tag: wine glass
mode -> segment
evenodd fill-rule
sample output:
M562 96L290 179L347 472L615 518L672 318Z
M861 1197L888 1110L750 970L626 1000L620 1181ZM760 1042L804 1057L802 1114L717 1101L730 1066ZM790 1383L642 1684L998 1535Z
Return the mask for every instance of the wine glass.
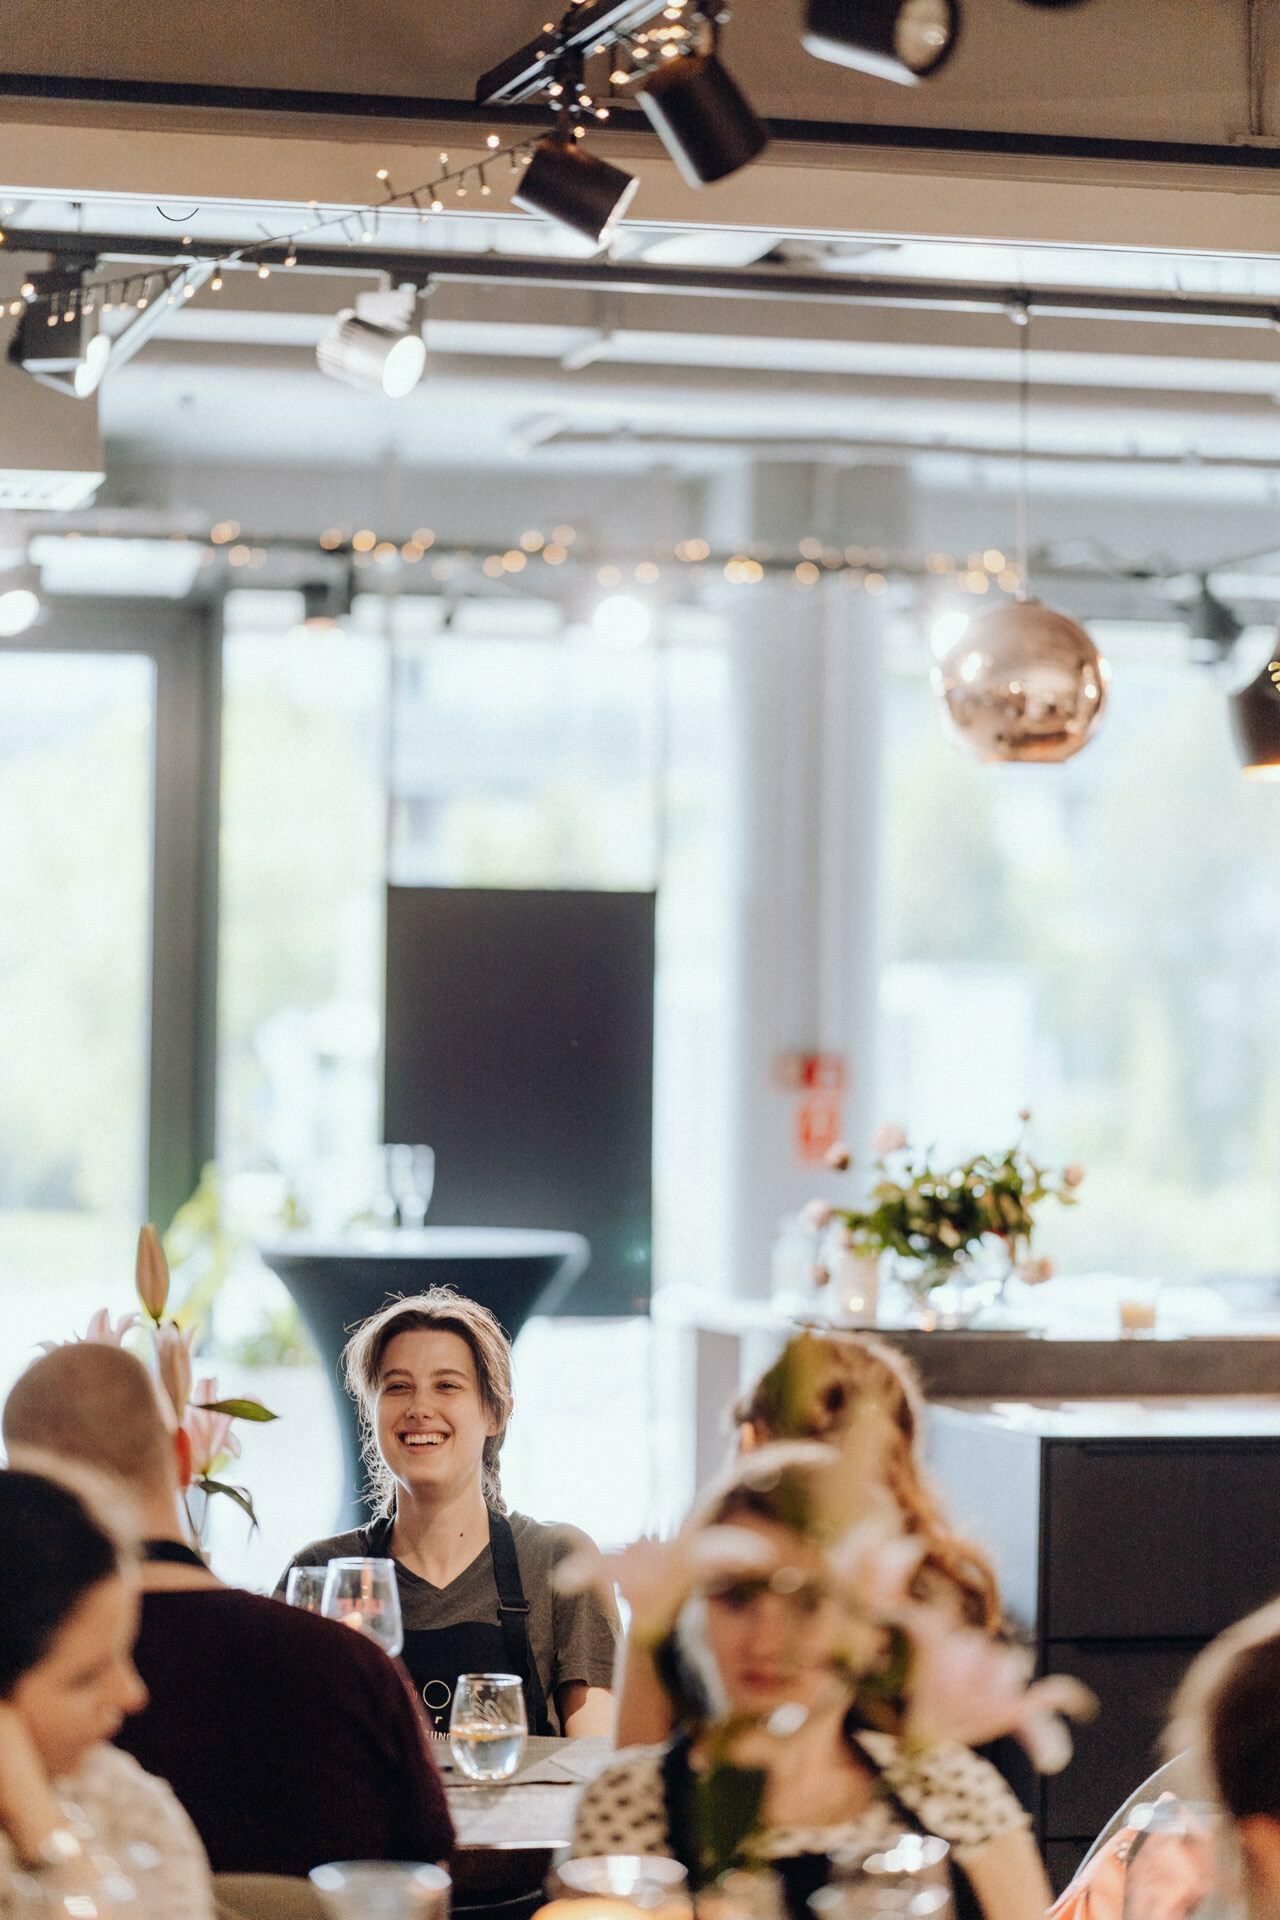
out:
M403 1646L403 1627L394 1561L388 1559L357 1557L333 1558L328 1564L320 1611L326 1617L338 1620L372 1639L391 1655L399 1654Z
M567 1859L555 1870L558 1888L565 1898L601 1898L622 1900L645 1911L663 1916L661 1920L690 1920L693 1910L687 1887L687 1870L678 1862L666 1856L606 1855Z
M432 1149L425 1145L394 1144L386 1147L387 1186L396 1203L398 1222L402 1228L421 1228L424 1224L434 1185L435 1157Z
M294 1566L289 1569L286 1585L286 1601L291 1606L317 1614L321 1612L328 1567L326 1563L314 1566Z
M954 1920L948 1843L933 1835L903 1832L895 1834L880 1851L862 1852L833 1860L833 1882L810 1897L809 1906L816 1920Z
M499 1781L509 1778L517 1768L525 1746L527 1719L522 1685L517 1675L499 1674L465 1674L458 1677L449 1720L449 1743L454 1762L466 1776L475 1781Z
M451 1879L447 1870L439 1866L409 1862L357 1861L328 1863L314 1868L308 1876L337 1920L449 1920Z

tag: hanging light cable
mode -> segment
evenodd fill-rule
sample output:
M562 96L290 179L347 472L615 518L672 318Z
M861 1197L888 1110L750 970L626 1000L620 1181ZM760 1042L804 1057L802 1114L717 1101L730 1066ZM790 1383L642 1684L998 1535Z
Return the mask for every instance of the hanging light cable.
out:
M1105 705L1108 670L1091 637L1076 620L1046 607L1029 593L1029 508L1030 304L1023 298L1010 312L1020 331L1018 374L1019 435L1016 492L1017 597L970 623L933 670L933 685L944 701L955 736L981 761L1055 763L1074 757L1090 740Z

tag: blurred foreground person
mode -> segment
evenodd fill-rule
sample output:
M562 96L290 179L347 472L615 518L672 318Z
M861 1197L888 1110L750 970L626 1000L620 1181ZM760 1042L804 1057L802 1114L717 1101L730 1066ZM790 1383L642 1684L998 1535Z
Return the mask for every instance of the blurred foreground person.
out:
M0 1912L40 1910L92 1916L110 1912L117 1900L138 1920L212 1920L213 1900L208 1868L195 1830L170 1790L110 1743L127 1716L145 1708L147 1693L131 1658L138 1621L138 1575L130 1546L68 1486L34 1471L0 1471Z
M931 1487L922 1461L924 1402L912 1367L892 1348L868 1333L805 1331L790 1338L778 1359L733 1408L734 1442L739 1458L771 1443L808 1440L838 1444L851 1425L869 1407L880 1417L884 1440L876 1464L903 1531L923 1548L912 1586L918 1598L936 1600L964 1624L995 1633L1002 1619L995 1575L982 1552L953 1531ZM672 1728L671 1707L657 1670L674 1623L666 1596L667 1584L659 1581L651 1588L623 1589L632 1611L618 1678L617 1745L662 1740Z
M119 1347L82 1343L58 1347L32 1365L14 1386L2 1413L5 1447L37 1447L68 1461L87 1462L127 1483L143 1523L142 1620L135 1656L151 1702L114 1736L149 1771L169 1780L196 1825L215 1872L301 1875L333 1859L445 1860L452 1848L452 1828L420 1714L402 1672L375 1644L334 1622L220 1583L189 1544L179 1498L190 1477L189 1446L143 1363Z

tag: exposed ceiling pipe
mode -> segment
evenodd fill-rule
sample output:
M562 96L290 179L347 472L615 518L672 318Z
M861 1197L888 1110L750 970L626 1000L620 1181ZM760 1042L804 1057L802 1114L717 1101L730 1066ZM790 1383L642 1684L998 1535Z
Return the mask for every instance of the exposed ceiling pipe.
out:
M623 262L538 258L496 254L474 255L402 248L306 246L267 248L248 235L244 241L266 265L283 266L288 253L295 271L386 273L401 278L431 278L433 283L504 281L527 286L719 296L891 307L964 309L977 312L1007 312L1013 304L1025 305L1038 314L1149 318L1178 323L1208 322L1280 328L1280 304L1275 301L1151 293L797 272L792 269L685 267L633 260ZM155 236L9 228L8 251L130 261L136 263L188 257L177 239L169 243ZM237 243L227 242L221 253L230 254Z

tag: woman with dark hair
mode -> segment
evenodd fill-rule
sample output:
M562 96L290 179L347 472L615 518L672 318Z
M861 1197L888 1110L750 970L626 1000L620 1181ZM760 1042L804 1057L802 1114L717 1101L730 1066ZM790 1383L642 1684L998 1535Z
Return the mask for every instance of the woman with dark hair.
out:
M317 1565L339 1556L389 1557L395 1561L405 1632L403 1656L436 1733L446 1732L454 1685L461 1672L512 1671L522 1679L531 1733L606 1735L612 1728L611 1678L618 1633L616 1609L595 1593L563 1594L552 1590L551 1573L564 1558L590 1544L577 1529L507 1514L500 1487L499 1456L513 1407L509 1342L492 1313L443 1286L391 1303L356 1330L344 1354L347 1386L359 1406L375 1519L364 1528L303 1547L290 1565Z
M99 1849L135 1879L139 1920L211 1920L214 1909L207 1863L194 1829L169 1788L109 1743L128 1715L145 1705L147 1695L131 1659L138 1623L138 1596L131 1553L106 1520L60 1480L13 1469L0 1472L0 1911L6 1906L18 1875L44 1876L54 1894L67 1889L91 1896L102 1873Z

